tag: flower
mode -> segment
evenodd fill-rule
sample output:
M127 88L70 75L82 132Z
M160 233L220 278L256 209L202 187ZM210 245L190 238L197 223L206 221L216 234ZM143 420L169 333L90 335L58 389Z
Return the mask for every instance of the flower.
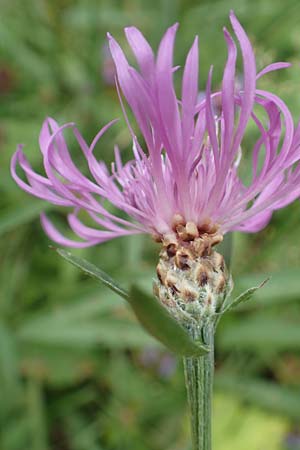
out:
M74 241L64 238L43 213L42 224L50 238L62 245L78 247L93 245L118 236L137 233L149 233L162 240L167 236L176 236L185 240L190 240L202 233L218 233L222 235L230 231L256 232L266 226L274 211L290 203L300 195L300 126L294 127L291 114L282 100L273 93L256 87L257 80L268 72L288 67L289 63L273 63L257 74L254 53L248 37L232 11L230 21L241 50L243 66L243 86L237 92L235 88L237 47L229 32L224 27L224 34L228 52L220 91L213 92L211 87L213 70L209 69L205 97L198 102L198 41L196 37L186 59L183 71L180 100L176 95L173 79L177 67L173 65L173 50L177 24L169 28L161 40L156 58L149 44L136 27L125 28L126 37L137 62L139 70L130 66L120 46L112 36L108 35L110 50L117 70L117 87L123 112L133 140L133 159L123 165L119 150L115 147L115 159L110 172L104 163L96 159L93 147L112 123L103 128L89 146L73 124L60 126L52 119L47 119L42 127L40 141L46 176L37 175L29 165L20 146L12 160L12 175L19 186L31 194L55 204L74 207L68 218L71 228L83 241ZM64 128L71 128L86 159L94 182L83 175L73 162L63 135ZM258 136L252 150L252 167L248 169L247 184L241 174L243 140L249 120L254 124ZM134 115L145 144L140 144L131 126L121 97L122 92ZM131 217L133 221L121 218L107 210L106 201ZM93 228L84 224L77 215L84 209L95 223ZM22 168L27 178L27 184L16 173L17 164ZM213 104L217 102L217 114Z

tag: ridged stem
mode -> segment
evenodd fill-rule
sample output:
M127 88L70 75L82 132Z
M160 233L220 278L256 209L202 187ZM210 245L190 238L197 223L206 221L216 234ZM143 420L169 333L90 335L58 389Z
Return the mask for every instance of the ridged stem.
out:
M184 357L184 362L185 380L186 384L190 411L192 438L192 450L211 450L212 446L211 429L212 401L213 387L214 365L214 324L210 322L202 329L203 339L210 350L207 355L199 357ZM194 339L195 337L195 331L193 330Z

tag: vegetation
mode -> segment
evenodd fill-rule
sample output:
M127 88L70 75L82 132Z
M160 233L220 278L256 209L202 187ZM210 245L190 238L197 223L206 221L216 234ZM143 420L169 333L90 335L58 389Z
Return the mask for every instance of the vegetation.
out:
M89 142L103 124L116 117L122 118L103 139L97 150L98 158L112 160L114 142L118 143L125 157L130 158L131 144L114 86L114 70L106 44L106 30L123 40L122 27L133 24L140 28L154 45L167 26L177 20L181 23L177 41L176 63L180 64L194 35L199 33L201 54L200 83L203 89L210 64L215 66L215 88L226 56L222 32L223 25L228 25L228 8L233 8L255 45L259 69L275 60L295 62L291 69L267 75L260 84L282 95L297 119L300 112L300 35L299 31L300 3L296 0L233 0L229 2L225 0L42 0L0 0L1 15L0 28L0 256L0 450L188 450L190 436L181 363L144 332L122 300L108 289L85 277L49 247L51 243L41 230L38 215L44 209L66 231L65 212L28 196L15 185L9 174L9 162L18 142L26 144L25 152L36 168L42 166L38 143L39 128L46 115L54 116L59 122L74 121ZM299 247L300 207L298 202L274 214L271 224L257 235L234 234L233 240L232 270L237 294L271 276L271 280L255 294L254 299L225 317L220 324L217 335L217 345L214 450L296 450L300 448L299 422L300 414L300 255ZM115 240L90 249L74 250L74 254L92 261L126 286L137 280L150 293L159 249L148 237L138 236ZM250 147L254 137L250 126L247 143Z

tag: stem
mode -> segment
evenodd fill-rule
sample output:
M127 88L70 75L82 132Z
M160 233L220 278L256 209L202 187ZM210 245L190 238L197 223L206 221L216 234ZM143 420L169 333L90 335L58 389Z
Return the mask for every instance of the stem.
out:
M191 421L192 437L192 450L211 450L211 425L212 403L213 385L214 363L214 323L208 322L203 328L202 332L205 343L209 346L210 350L207 355L199 357L184 357L184 363L185 379L187 390ZM195 330L193 330L193 337L195 337Z

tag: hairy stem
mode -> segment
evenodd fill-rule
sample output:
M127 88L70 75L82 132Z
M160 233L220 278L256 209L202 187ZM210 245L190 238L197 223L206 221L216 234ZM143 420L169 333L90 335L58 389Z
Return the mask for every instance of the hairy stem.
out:
M208 322L202 331L204 341L209 346L210 350L207 355L200 357L185 357L184 361L185 379L187 390L191 421L192 441L193 445L191 450L211 450L212 446L211 441L211 425L212 403L214 364L214 323ZM197 337L195 332L193 329L193 338Z

